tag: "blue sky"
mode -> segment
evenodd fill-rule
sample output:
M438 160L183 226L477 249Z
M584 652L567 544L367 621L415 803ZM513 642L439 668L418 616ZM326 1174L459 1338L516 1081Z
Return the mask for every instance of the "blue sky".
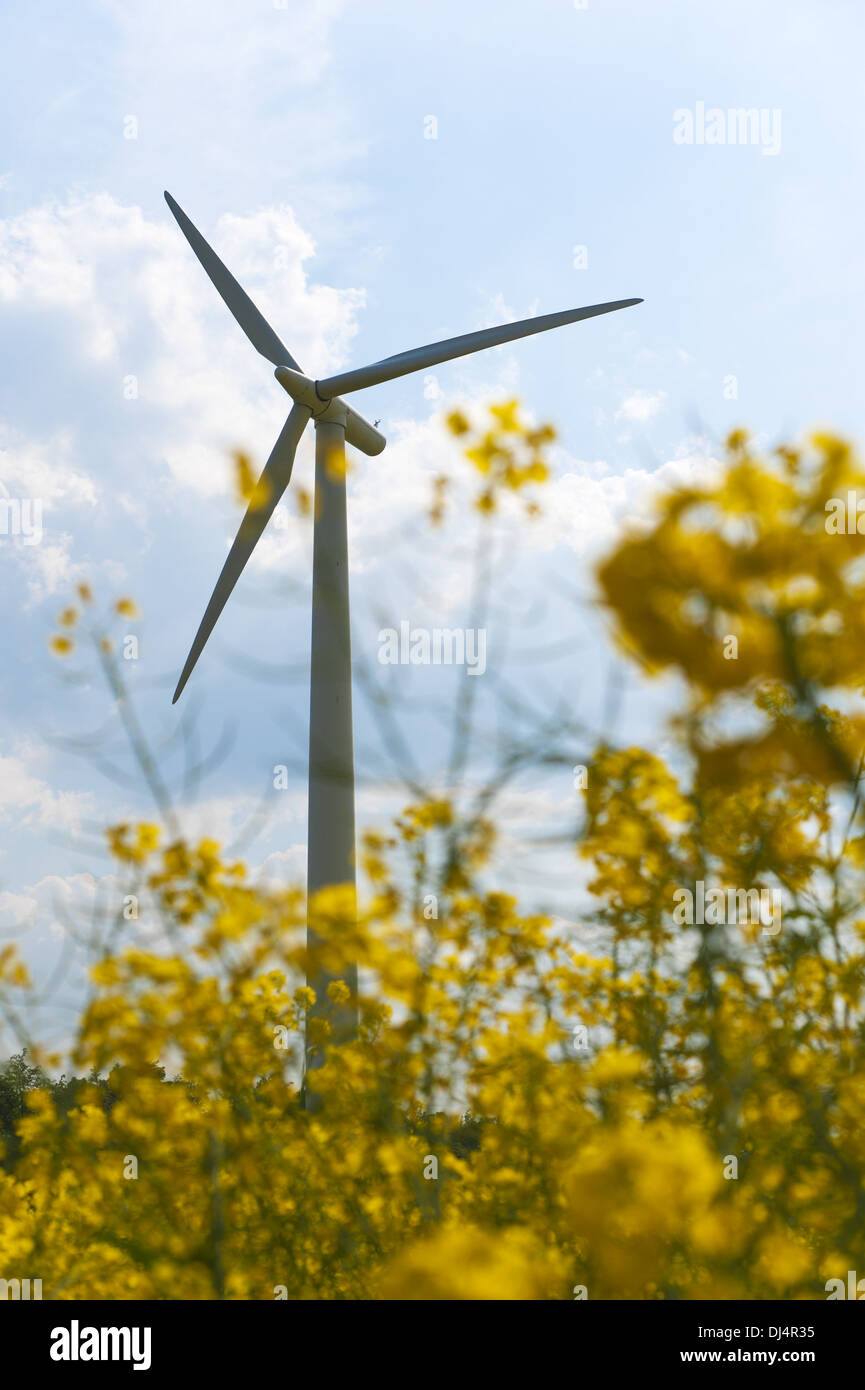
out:
M727 429L744 422L770 443L827 423L861 440L863 119L859 90L864 21L859 0L594 1L534 3L243 3L239 1L47 4L5 14L0 55L0 289L5 347L0 389L0 480L8 498L42 499L44 533L38 545L0 534L0 600L7 658L0 674L0 923L45 963L64 941L58 906L90 891L107 866L79 844L107 821L150 812L145 794L113 784L56 739L99 728L111 710L99 682L65 683L45 644L76 580L88 579L102 601L130 592L142 608L139 660L128 671L149 735L170 738L184 707L171 711L170 693L238 520L227 451L241 443L262 463L285 416L286 398L223 309L161 199L168 187L242 282L307 371L317 376L505 319L639 295L644 305L359 394L352 402L389 435L379 459L356 458L349 486L355 656L374 667L380 622L467 623L465 553L472 529L468 513L457 515L444 542L421 519L435 473L460 466L440 424L446 407L518 395L534 418L554 420L560 435L547 514L528 538L500 522L518 651L573 640L573 654L544 677L595 725L612 656L596 613L546 601L562 574L588 594L590 563L665 482L709 468ZM233 724L234 747L188 808L191 824L231 839L267 792L275 763L303 765L311 528L289 499L233 599L188 689L205 748ZM411 746L430 780L441 762L440 709L456 688L449 672L394 672ZM776 112L778 145L675 143L674 114L698 107ZM300 772L248 855L266 873L302 878L306 805ZM375 723L357 700L362 822L382 818L402 796L389 782ZM573 791L560 772L526 786L511 815L539 824L572 813ZM625 700L623 736L647 737L664 698L655 690ZM257 681L254 661L287 665L286 680ZM311 442L299 453L295 481L311 484ZM523 887L537 880L539 859L522 846ZM513 679L528 692L539 677L527 658ZM570 860L553 865L567 899Z

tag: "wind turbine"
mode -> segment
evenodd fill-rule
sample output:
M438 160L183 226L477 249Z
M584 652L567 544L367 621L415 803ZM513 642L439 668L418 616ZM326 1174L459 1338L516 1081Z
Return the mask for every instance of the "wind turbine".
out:
M307 377L280 339L167 190L165 200L213 285L256 350L275 366L275 377L294 403L269 457L197 631L173 697L176 703L245 565L289 483L298 442L311 418L316 431L309 751L308 850L308 896L327 886L355 885L355 807L349 595L346 513L345 442L372 457L383 451L386 438L343 400L343 396L465 355L643 302L634 298L548 314L431 343L322 380ZM356 1025L356 969L351 968L347 982L353 997L336 1021L336 1034L350 1034ZM324 1010L328 976L320 973L309 981L316 992L315 1013ZM318 940L310 927L307 942L313 950ZM307 1064L320 1066L321 1056Z

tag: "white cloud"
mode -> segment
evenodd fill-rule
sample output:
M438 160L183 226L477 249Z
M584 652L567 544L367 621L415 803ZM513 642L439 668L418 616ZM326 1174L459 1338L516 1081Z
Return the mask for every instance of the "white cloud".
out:
M276 851L268 855L255 873L255 881L265 885L285 886L290 887L304 886L306 881L307 861L307 849L305 842L281 851Z
M80 570L72 560L72 538L68 530L59 528L56 518L60 512L67 516L70 509L95 508L99 498L99 489L93 477L74 463L70 431L64 430L45 440L29 439L0 421L0 497L17 500L19 507L27 507L28 535L0 535L5 555L14 561L26 576L29 605L67 589Z
M122 38L122 55L127 71L152 78L153 64L158 61L161 84L177 101L200 94L242 110L244 101L262 97L262 81L273 83L277 73L290 80L291 87L315 83L331 59L331 32L343 7L342 0L309 0L301 6L290 0L273 0L253 14L233 0L187 0L181 5L161 0L142 6L130 6L121 0L104 0Z
M543 549L564 543L578 552L588 562L594 562L626 528L647 524L653 515L658 498L669 489L686 482L696 484L712 476L718 464L708 453L696 453L666 462L654 470L627 469L622 473L601 473L602 465L571 460L562 466L568 471L559 471L543 493L544 522L531 533Z
M438 401L443 399L444 394L434 373L428 373L423 376L424 387L423 394L425 399L433 401Z
M240 516L231 509L230 450L241 445L262 465L291 403L272 378L272 367L256 353L227 312L168 211L156 222L104 192L45 203L0 222L0 299L19 313L41 317L50 312L57 341L75 342L94 373L94 386L103 391L105 370L115 372L117 399L125 376L135 375L139 397L120 410L148 412L145 433L137 425L123 446L127 461L150 455L147 470L135 473L135 491L116 498L112 473L112 503L133 515L146 539L148 506L165 506L165 468L178 491L221 498L230 516L231 535ZM226 215L204 230L303 364L318 376L342 365L354 334L364 292L311 283L306 267L316 248L289 207L268 207L243 215ZM75 509L93 509L101 500L101 482L75 458L92 444L66 427L42 439L0 428L0 477L10 497L40 498L45 516L40 544L4 537L7 553L25 573L30 604L67 590L85 572L74 551L87 544ZM267 568L270 535L255 562Z
M32 547L20 545L15 547L15 556L26 572L28 591L28 607L60 593L67 594L75 578L83 574L83 567L75 565L71 557L73 541L69 532L58 532L49 539L43 538L38 545Z
M666 397L666 393L662 390L654 394L644 390L636 390L624 398L617 414L617 418L623 418L639 422L645 422L657 415L661 408Z
M99 496L99 488L91 475L73 464L73 442L69 430L63 430L44 440L29 439L0 421L0 478L4 487L12 494L40 499L47 510L59 503L96 506Z
M475 523L472 502L481 482L443 425L443 413L436 411L424 421L395 421L389 443L387 476L364 459L353 473L350 520L353 564L356 556L362 567L371 568L381 560L383 538L410 540L415 563L423 569L425 560L443 598L448 592L448 569L442 560L441 544L465 545ZM607 460L579 461L560 448L553 453L552 478L537 494L543 510L542 517L527 527L518 500L505 507L493 525L503 543L511 536L522 552L549 551L562 544L589 561L627 525L650 518L656 497L671 486L711 476L716 465L704 441L690 441L680 456L654 469L627 469L619 474ZM446 537L428 532L420 519L431 499L433 479L441 472L455 475ZM476 396L469 411L477 418L487 402ZM456 590L462 595L465 579L463 570L456 581ZM501 399L502 391L491 391L488 400ZM391 485L392 478L399 478L398 489Z
M4 890L0 892L0 939L28 930L35 924L38 910L37 899L26 892L15 893Z
M126 261L122 274L130 281L128 252L146 243L150 250L164 237L163 229L147 226L138 207L123 207L107 193L73 198L63 204L52 200L0 222L0 300L23 308L53 307L73 312L83 329L81 345L90 356L100 360L116 354L119 338L128 323L128 295L116 293L109 299L104 290L118 276L118 261Z
M536 316L539 308L539 299L534 299L526 310L518 311L507 303L502 292L498 291L490 297L490 304L489 313L478 326L482 328L491 327L506 323L511 323Z
M80 829L83 819L91 815L93 807L92 794L54 788L38 774L37 767L46 758L25 745L16 753L0 757L0 822L22 824L75 832Z
M178 487L216 496L226 493L227 451L240 444L259 453L262 464L290 404L272 377L272 368L246 341L195 259L167 208L161 221L149 221L138 207L124 205L105 192L43 204L0 223L0 299L22 311L53 309L74 329L83 353L95 364L114 364L119 388L125 375L136 375L141 402L162 408L157 428L163 457ZM289 207L266 207L244 215L227 214L202 229L304 367L320 376L342 364L356 330L356 314L365 301L362 290L310 283L306 267L316 248ZM55 488L64 475L69 489L77 477L79 501L88 488L82 471L62 475L55 470ZM68 454L70 440L60 441Z

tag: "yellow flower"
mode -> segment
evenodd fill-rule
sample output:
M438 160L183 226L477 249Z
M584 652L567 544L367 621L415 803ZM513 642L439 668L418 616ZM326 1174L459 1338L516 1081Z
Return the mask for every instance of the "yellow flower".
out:
M235 481L239 501L258 509L266 506L270 499L272 491L268 478L263 474L257 479L248 456L242 450L234 452L235 474Z
M518 432L521 428L519 420L519 404L517 400L511 400L498 405L491 405L489 409L492 417L504 432Z
M379 1295L385 1298L402 1301L469 1300L473 1301L528 1300L567 1296L563 1280L567 1261L558 1251L545 1245L533 1231L519 1227L485 1230L461 1224L445 1227L434 1235L411 1246L396 1258L382 1277Z
M30 987L31 982L28 970L24 962L19 959L16 946L10 943L0 948L0 982L18 987L26 988Z
M864 739L865 541L856 530L826 530L826 503L865 493L853 450L828 436L758 459L752 440L738 431L723 478L665 496L654 525L620 541L604 570L609 605L639 663L681 672L686 698L668 726L669 753L600 743L581 752L576 847L589 866L593 905L575 924L522 909L494 853L509 854L480 783L419 797L390 825L362 834L362 861L373 881L368 901L344 885L313 894L278 888L224 856L215 838L187 841L135 816L106 832L115 867L94 900L91 986L69 1059L29 1047L0 1064L0 1089L12 1106L0 1167L0 1272L38 1265L47 1297L71 1299L257 1298L466 1300L608 1298L766 1299L824 1297L823 1283L857 1268L858 1209L865 1182L865 1038L861 1020L865 981L865 822L858 769ZM464 416L464 444L478 451L488 503L517 514L543 471L552 430L525 428L508 402L475 432ZM768 933L758 920L680 923L672 917L679 890L701 880L739 898L779 884L784 908ZM32 1030L43 1002L10 943L0 946L0 1014L14 1036ZM739 656L718 656L718 641L736 635ZM357 969L357 1030L348 1030Z

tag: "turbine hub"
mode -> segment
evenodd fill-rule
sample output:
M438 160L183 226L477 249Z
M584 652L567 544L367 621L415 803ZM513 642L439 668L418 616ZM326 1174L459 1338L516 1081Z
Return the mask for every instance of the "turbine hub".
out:
M295 402L307 408L314 420L337 419L345 422L347 443L373 457L383 451L386 441L383 435L339 397L324 398L319 395L315 381L301 373L286 366L277 366L274 376Z
M319 415L328 407L329 401L323 399L318 395L315 382L305 375L286 366L278 366L275 370L275 377L295 402L308 408L314 416Z

